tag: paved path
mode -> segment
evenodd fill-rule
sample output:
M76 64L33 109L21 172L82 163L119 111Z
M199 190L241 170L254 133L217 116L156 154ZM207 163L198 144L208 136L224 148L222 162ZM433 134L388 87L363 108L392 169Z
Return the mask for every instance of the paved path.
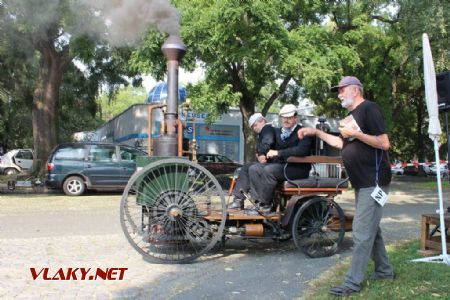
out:
M344 256L349 256L351 249L350 237L346 238L344 248L341 253L329 258L311 259L298 252L291 242L284 243L231 241L224 252L215 252L196 263L185 265L160 265L147 263L128 243L122 233L119 223L119 207L120 195L114 194L107 195L93 194L88 196L71 198L60 195L0 195L0 299L195 299L293 299L301 296L308 287L308 282L313 279ZM394 183L389 203L386 208L382 224L386 239L390 243L405 239L417 238L419 234L420 214L427 212L433 212L437 206L436 193L410 189L405 192L397 189ZM33 280L30 271L32 267L39 268L48 267L53 274L60 268L127 268L122 281L95 280L91 281L45 281L41 279ZM352 207L352 193L345 193L336 200L345 207Z

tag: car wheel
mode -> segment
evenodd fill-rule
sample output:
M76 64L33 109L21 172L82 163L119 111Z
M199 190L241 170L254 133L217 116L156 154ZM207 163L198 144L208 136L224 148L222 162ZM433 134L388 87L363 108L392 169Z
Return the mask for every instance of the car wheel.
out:
M12 168L7 168L4 172L4 174L10 176L10 175L14 175L19 173L16 169Z
M66 179L63 184L63 189L66 195L73 196L78 196L84 193L85 189L85 186L84 181L81 177L77 176L71 176Z

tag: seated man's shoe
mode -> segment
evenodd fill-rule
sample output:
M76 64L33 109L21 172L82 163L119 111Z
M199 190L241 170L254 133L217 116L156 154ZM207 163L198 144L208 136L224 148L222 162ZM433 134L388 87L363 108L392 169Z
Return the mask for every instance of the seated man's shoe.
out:
M232 203L227 207L230 209L235 209L240 210L244 209L244 201L240 199L236 198L235 198Z
M261 215L259 214L267 215L271 213L271 209L272 209L271 205L264 205L260 203L256 203L256 206L254 205L249 206L245 208L245 213L249 215Z
M396 274L394 273L390 275L380 275L376 273L374 273L368 278L371 280L395 280L396 278Z
M272 206L268 204L263 204L261 203L258 208L259 211L264 214L270 214L272 210Z
M356 293L360 292L358 291L343 285L340 286L334 287L329 290L329 293L336 296L347 296Z

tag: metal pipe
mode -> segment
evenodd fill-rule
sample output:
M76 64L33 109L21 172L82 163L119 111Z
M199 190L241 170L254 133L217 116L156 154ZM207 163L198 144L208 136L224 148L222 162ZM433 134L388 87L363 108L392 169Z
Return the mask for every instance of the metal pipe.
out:
M151 104L147 106L148 122L148 127L147 125L148 131L148 139L147 144L148 142L147 149L148 156L151 156L152 154L152 139L151 137L153 124L152 126L152 114L154 109L157 108L161 108L167 106L164 104Z
M177 120L178 128L178 156L181 157L183 156L183 125L180 119Z
M178 116L178 65L178 61L172 60L167 62L168 71L167 80L168 91L167 102L167 111L165 115L166 124L167 128L167 135L174 135L176 132L176 123Z
M186 47L180 37L171 34L162 46L161 49L163 53L167 60L167 66L168 70L167 79L168 94L167 101L167 110L164 116L165 118L167 130L167 135L171 136L175 135L176 131L177 122L178 116L178 73L179 65L186 51Z

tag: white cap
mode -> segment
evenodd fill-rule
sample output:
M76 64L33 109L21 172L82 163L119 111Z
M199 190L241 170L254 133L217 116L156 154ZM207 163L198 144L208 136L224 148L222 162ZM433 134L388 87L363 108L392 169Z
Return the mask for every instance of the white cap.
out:
M248 123L250 128L255 124L255 122L262 118L264 118L262 114L260 113L254 113L249 119Z
M295 105L291 104L285 104L281 109L279 113L279 116L284 117L290 117L294 116L297 112L297 108Z

